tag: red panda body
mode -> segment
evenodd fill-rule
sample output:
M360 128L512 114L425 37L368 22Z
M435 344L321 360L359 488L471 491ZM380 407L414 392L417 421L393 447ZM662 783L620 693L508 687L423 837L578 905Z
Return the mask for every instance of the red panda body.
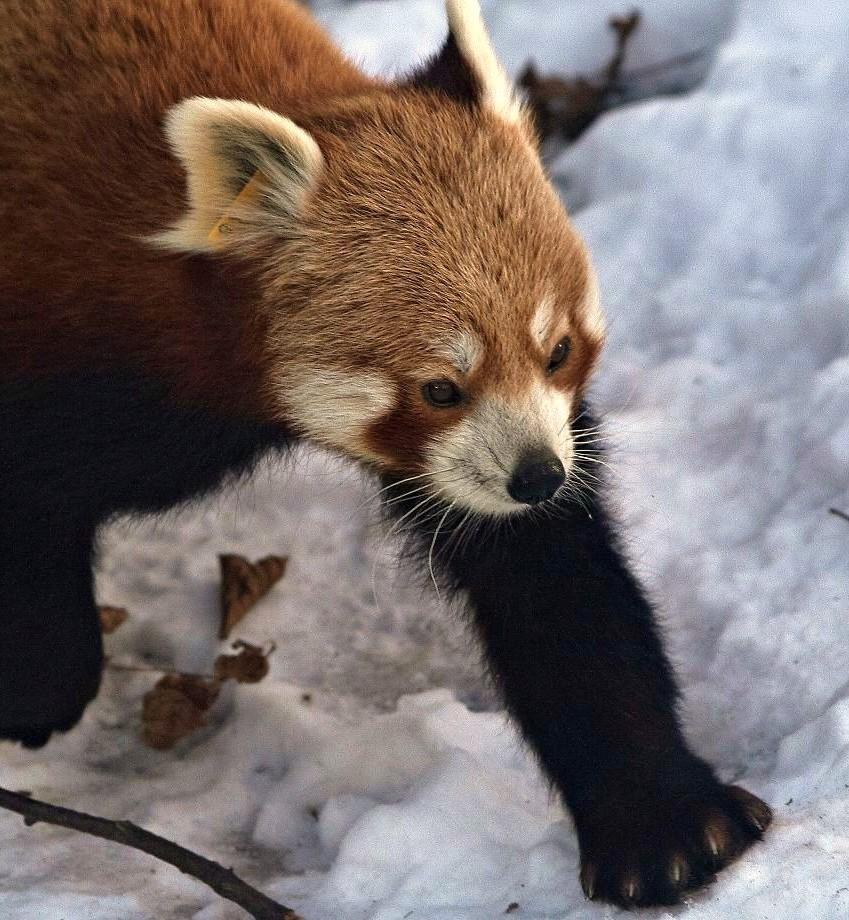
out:
M396 517L430 576L463 599L508 709L575 818L587 895L627 905L673 903L759 839L771 818L767 806L740 788L724 786L686 744L676 714L676 685L648 602L628 568L602 498L600 435L584 396L604 335L593 268L541 167L531 126L488 42L476 0L447 0L450 34L441 52L406 79L391 84L368 78L349 63L302 7L287 0L7 0L0 23L0 202L4 231L0 249L0 605L9 640L0 645L0 737L38 746L74 725L98 690L103 657L90 569L98 527L116 513L161 511L213 489L227 476L244 474L264 454L303 439L340 453L380 477L387 513Z
M373 83L349 64L299 4L285 0L182 0L149 4L126 0L80 0L69 18L67 5L49 0L6 3L0 28L0 110L9 129L0 140L0 165L5 181L0 210L9 229L0 258L0 298L4 335L0 341L0 379L42 374L47 368L86 369L123 360L184 392L189 400L233 407L242 399L256 408L262 336L249 296L227 296L227 275L208 279L183 257L166 258L143 239L175 220L185 203L185 178L180 164L170 155L162 129L163 114L180 100L199 95L248 100L297 117L331 96L366 91Z

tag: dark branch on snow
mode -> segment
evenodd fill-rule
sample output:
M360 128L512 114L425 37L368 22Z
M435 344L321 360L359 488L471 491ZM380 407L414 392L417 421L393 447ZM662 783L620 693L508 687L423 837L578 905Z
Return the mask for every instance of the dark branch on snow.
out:
M115 821L38 801L23 794L0 788L0 807L21 814L27 827L41 822L71 829L139 850L160 859L210 887L220 896L236 904L257 920L302 920L292 910L272 900L240 879L233 871L159 836L147 831L128 821Z

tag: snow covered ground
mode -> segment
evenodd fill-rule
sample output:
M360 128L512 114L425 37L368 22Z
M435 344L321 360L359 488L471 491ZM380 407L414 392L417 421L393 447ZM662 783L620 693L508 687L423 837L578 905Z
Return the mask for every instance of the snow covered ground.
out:
M769 839L680 909L645 912L648 918L823 920L849 917L849 524L827 510L849 505L849 10L843 0L743 0L738 9L717 0L644 0L645 31L634 50L633 67L722 41L705 84L689 95L651 101L612 113L553 163L553 174L596 256L611 324L610 344L594 391L615 442L620 501L630 523L632 555L663 610L683 685L688 732L698 749L777 808ZM611 918L619 911L585 902L576 879L577 849L570 825L492 702L459 619L393 569L393 545L376 523L372 492L357 476L329 459L313 455L285 469L265 469L250 484L163 520L116 525L105 535L98 594L102 602L128 606L132 619L106 642L113 659L206 670L216 651L217 552L290 555L289 573L238 631L245 639L279 644L269 679L225 695L209 728L173 753L149 751L138 740L139 703L154 677L112 671L80 728L36 753L0 748L0 783L58 803L132 820L217 858L313 920L496 920L513 903L516 918ZM176 871L97 841L0 814L0 917L18 920L233 920L243 915ZM498 47L515 71L531 50L544 69L593 70L610 52L605 16L625 9L615 0L493 0L486 6ZM377 70L392 71L436 47L445 28L438 0L390 0L344 6L319 2L321 15L351 51Z

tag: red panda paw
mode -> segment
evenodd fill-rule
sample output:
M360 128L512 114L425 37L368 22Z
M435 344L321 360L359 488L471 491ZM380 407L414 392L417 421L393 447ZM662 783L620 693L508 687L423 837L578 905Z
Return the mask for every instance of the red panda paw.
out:
M0 740L16 742L29 749L37 749L43 747L50 739L55 732L61 732L69 730L79 719L75 719L74 721L66 725L55 726L34 724L26 725L12 725L6 726L0 725Z
M633 802L620 800L607 808L596 808L591 819L578 820L581 842L581 883L588 899L610 902L626 908L676 904L686 894L713 881L715 873L735 860L764 834L772 819L772 812L764 802L740 787L711 783L673 796L647 795L641 789Z
M78 647L71 646L67 656L54 656L52 663L32 652L26 668L11 668L0 654L0 740L17 742L28 748L42 748L55 733L67 732L79 722L86 708L96 695L99 687L102 667L98 643L87 655Z

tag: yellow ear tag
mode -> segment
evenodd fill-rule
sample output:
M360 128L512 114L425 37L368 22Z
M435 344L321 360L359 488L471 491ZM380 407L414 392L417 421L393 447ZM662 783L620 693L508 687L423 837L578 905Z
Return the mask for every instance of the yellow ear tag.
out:
M254 203L259 197L263 189L263 177L257 170L234 199L224 214L208 234L208 240L213 243L221 243L233 230L233 225L238 222L238 218L233 216L233 212L237 210L242 206Z

